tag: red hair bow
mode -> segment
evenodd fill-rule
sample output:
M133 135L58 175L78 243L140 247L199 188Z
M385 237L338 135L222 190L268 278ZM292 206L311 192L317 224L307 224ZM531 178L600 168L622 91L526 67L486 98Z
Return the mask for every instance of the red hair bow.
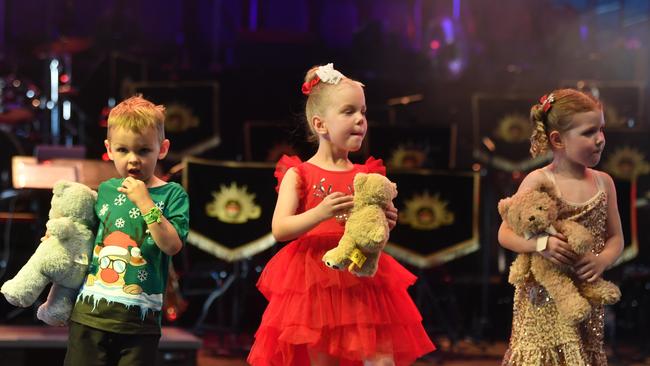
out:
M315 75L313 79L309 82L304 82L302 86L302 93L305 95L310 95L311 91L314 86L320 82L320 77L319 79L318 75Z
M539 101L542 106L543 110L546 114L551 107L554 100L554 96L553 94L549 94L541 97Z

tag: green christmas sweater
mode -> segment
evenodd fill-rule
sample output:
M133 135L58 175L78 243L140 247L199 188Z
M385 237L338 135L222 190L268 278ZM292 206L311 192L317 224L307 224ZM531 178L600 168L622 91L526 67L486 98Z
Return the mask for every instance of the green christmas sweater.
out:
M135 334L159 334L160 330L163 299L167 280L170 257L160 250L149 233L141 212L125 195L116 189L121 186L123 178L114 178L100 184L95 210L99 223L92 260L71 316L71 320L100 330L118 333ZM164 185L147 189L153 201L162 211L164 216L175 228L182 242L185 243L189 228L189 202L188 197L182 186L176 183L168 183Z

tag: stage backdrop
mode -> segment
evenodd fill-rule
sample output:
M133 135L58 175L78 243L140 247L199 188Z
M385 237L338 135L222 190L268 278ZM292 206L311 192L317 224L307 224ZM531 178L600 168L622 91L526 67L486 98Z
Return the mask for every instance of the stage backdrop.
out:
M646 248L650 242L650 238L638 235L638 206L643 209L647 205L643 198L650 193L649 181L650 169L650 146L648 142L649 131L637 130L632 130L625 128L614 128L611 132L606 125L606 146L598 168L608 173L615 180L619 210L624 231L625 245L624 251L616 264L623 263L634 259L639 253L639 248ZM641 221L642 226L645 221Z
M271 222L277 196L274 188L277 182L273 174L274 164L256 163L222 162L192 158L186 158L183 179L183 184L190 197L190 232L187 239L189 243L219 258L230 262L250 257L273 246L276 242L271 233Z
M542 165L550 159L550 155L541 156L533 159L529 153L532 128L529 118L530 108L541 96L514 94L490 94L476 93L472 97L474 158L479 161L500 170L508 172L526 172Z
M220 143L218 118L219 114L219 88L217 82L149 82L127 83L125 87L128 93L127 97L137 93L157 104L163 104L166 109L165 129L166 137L173 141L167 158L177 162L186 156L200 154L208 149L216 146Z
M386 251L398 259L421 268L437 266L473 252L479 249L478 211L479 207L479 173L456 173L426 170L388 170L388 177L398 185L398 195L394 202L399 212L398 223L391 233Z

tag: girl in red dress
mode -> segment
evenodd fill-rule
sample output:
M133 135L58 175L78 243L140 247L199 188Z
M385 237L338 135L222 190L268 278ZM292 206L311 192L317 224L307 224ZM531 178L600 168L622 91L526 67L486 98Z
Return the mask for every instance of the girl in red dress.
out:
M307 95L306 114L310 132L318 142L318 150L308 161L302 162L296 157L283 156L278 163L275 174L278 179L278 198L272 221L272 232L277 241L293 241L280 250L268 263L260 277L258 287L269 302L247 361L254 365L407 365L435 348L421 324L421 315L406 291L417 278L386 253L381 254L378 270L374 277L357 277L346 271L337 271L329 268L320 260L326 251L336 246L343 233L346 214L352 207L352 181L357 172L386 174L382 161L371 158L363 165L353 164L348 158L348 153L359 150L367 129L365 97L362 84L344 76L329 64L308 70L302 92ZM397 211L393 209L385 212L391 228L396 225Z

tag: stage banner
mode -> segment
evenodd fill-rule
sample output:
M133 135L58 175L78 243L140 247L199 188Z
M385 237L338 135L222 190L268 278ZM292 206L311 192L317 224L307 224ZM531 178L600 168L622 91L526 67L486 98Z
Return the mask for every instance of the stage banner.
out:
M189 157L183 160L185 167L183 175L183 184L190 198L190 232L187 239L189 243L223 260L231 262L253 256L273 246L276 242L271 233L271 222L277 196L274 188L277 183L274 173L274 164L213 161Z
M282 155L290 156L295 155L300 156L303 160L307 158L307 154L314 149L308 141L307 135L305 131L306 126L299 125L298 123L293 123L281 121L261 121L245 121L243 129L244 143L244 152L246 161L269 162L278 162Z
M640 237L643 242L639 243L638 228L638 207L644 208L646 204L644 197L650 193L649 179L650 175L650 147L648 143L649 131L636 131L620 129L608 130L606 119L606 145L598 168L608 173L614 180L616 188L619 211L624 232L625 248L617 263L618 264L626 262L637 257L640 245L645 248L650 242L649 237Z
M644 108L645 100L645 81L600 80L564 80L560 82L560 87L577 89L590 94L597 98L603 105L607 131L634 131L647 130L648 127L645 122L645 112Z
M176 162L181 161L183 157L190 155L197 155L219 144L220 140L218 119L219 115L219 88L216 82L205 81L207 82L147 82L127 83L125 87L128 93L125 97L140 93L145 98L155 103L164 105L166 109L165 130L166 137L172 141L171 147L167 158Z
M307 130L306 122L297 119L295 122L283 121L265 121L261 120L251 121L245 121L243 128L244 144L244 152L246 161L267 162L277 163L283 154L290 156L295 155L299 156L303 161L307 160L317 148L317 141L313 142L309 141L309 137ZM365 139L359 151L351 153L350 157L352 161L365 161L367 157L367 143Z
M455 124L450 127L408 126L373 125L369 127L367 138L369 149L374 155L382 157L385 163L389 169L451 169L455 167L456 159L456 153L457 129Z
M532 133L532 126L529 120L530 108L538 100L540 96L516 94L489 94L477 93L472 96L474 158L478 161L503 171L510 172L528 172L550 160L550 154L532 158L529 152L530 146L530 137Z
M388 177L397 184L398 194L394 202L399 212L398 225L392 230L386 251L398 259L421 268L437 266L473 252L479 249L479 228L478 224L479 196L479 173L456 173L427 170L389 170Z

